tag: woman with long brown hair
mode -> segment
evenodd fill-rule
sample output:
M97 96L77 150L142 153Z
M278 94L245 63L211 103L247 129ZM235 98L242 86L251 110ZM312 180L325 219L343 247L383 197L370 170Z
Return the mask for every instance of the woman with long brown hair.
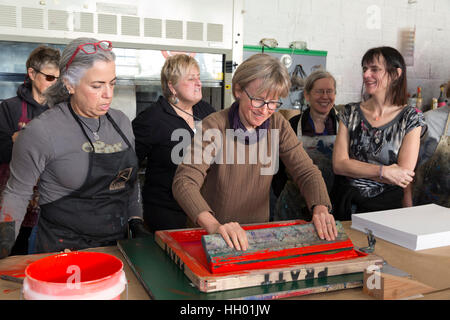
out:
M346 176L332 195L335 218L342 220L349 220L351 213L357 213L391 209L412 205L411 188L420 145L420 134L425 124L422 112L414 107L407 105L407 86L406 67L403 57L396 49L389 47L381 47L368 50L362 59L363 81L363 102L348 104L339 115L340 123L333 154L333 167L335 174Z

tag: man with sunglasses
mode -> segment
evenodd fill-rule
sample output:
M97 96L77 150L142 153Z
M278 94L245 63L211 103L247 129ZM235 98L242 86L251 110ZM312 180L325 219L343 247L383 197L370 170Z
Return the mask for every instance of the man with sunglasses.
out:
M43 95L47 88L54 84L59 76L59 70L58 66L60 58L60 51L48 46L40 46L32 51L26 62L26 68L27 72L25 78L24 83L19 86L17 90L17 96L4 100L0 105L0 203L1 201L3 192L10 174L9 167L9 163L11 159L13 145L21 129L30 121L48 109ZM33 226L36 224L39 210L37 203L37 194L36 191L28 207L27 214L22 224L15 247L12 250L12 254L27 254L28 240Z

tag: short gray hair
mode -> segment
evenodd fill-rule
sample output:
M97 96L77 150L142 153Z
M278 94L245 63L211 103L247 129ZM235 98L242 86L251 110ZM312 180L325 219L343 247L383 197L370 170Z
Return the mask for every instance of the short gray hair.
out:
M232 92L235 99L236 99L236 90L238 85L241 90L246 88L252 81L259 79L264 80L256 93L260 94L267 91L270 94L278 95L281 97L286 97L289 93L291 83L288 71L284 64L281 63L279 59L264 53L256 54L251 56L238 66L232 79Z
M99 60L104 61L115 61L115 54L111 51L99 50L94 54L86 54L80 49L72 61L69 68L66 68L67 64L78 47L80 45L88 43L96 43L100 41L98 39L82 37L73 40L63 50L59 64L60 76L55 84L54 84L46 90L44 95L46 99L47 104L51 107L61 102L69 101L70 96L66 87L65 88L64 80L73 85L77 85L87 70L93 66L94 62Z
M310 94L315 82L320 79L329 78L333 80L335 92L336 90L336 81L332 74L322 69L320 69L313 72L307 77L305 82L304 91L309 94Z

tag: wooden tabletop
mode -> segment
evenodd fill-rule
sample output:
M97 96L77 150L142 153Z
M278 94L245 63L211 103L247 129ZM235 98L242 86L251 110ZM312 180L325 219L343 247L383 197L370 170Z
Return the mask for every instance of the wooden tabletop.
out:
M388 264L405 272L411 275L413 279L435 288L436 290L417 299L450 299L450 246L418 251L414 251L394 244L376 237L376 242L374 254L382 257ZM308 300L314 299L365 300L371 300L373 298L363 293L361 288L356 288L301 297L297 299ZM367 236L363 233L359 231L351 229L351 221L344 221L342 223L348 235L356 247L363 247L368 246Z
M450 246L418 251L413 251L377 238L374 253L384 258L390 265L410 274L414 280L419 281L436 289L437 290L425 295L418 299L450 299ZM121 259L124 263L124 269L128 282L128 292L124 291L121 296L121 299L140 300L148 300L149 296L134 274L117 247L102 247L85 250L87 251L104 252L115 256ZM17 276L23 275L26 266L32 262L51 254L39 254L37 255L13 256L0 260L0 274L16 275ZM292 299L300 299L304 300L319 299L361 300L374 299L362 293L362 288L356 288L332 292L316 294ZM21 284L3 280L0 279L0 300L16 300L21 298ZM347 221L342 223L348 235L356 247L364 247L368 245L366 235L358 231L351 229L351 222Z

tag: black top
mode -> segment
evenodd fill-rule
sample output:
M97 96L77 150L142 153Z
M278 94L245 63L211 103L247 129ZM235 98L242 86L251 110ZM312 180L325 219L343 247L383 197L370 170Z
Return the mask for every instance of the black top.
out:
M171 157L172 148L181 142L182 138L176 141L171 141L172 132L176 129L182 128L188 130L192 138L194 133L185 120L180 117L169 103L166 98L160 95L159 100L142 112L133 120L132 124L135 137L136 152L140 162L147 158L147 167L145 177L145 182L142 194L144 203L148 203L165 208L178 211L182 211L172 194L172 182L178 165L173 163ZM203 101L201 101L193 106L193 113L196 118L202 119L215 111L211 105Z
M49 108L45 105L41 105L33 99L31 89L31 83L29 80L19 86L17 92L17 96L4 100L0 105L0 163L9 163L11 159L13 143L11 138L14 133L19 130L18 125L19 120L22 113L22 101L27 102L27 115L28 119L33 119Z
M302 119L302 135L309 136L316 136L317 134L313 125L310 120L310 108L308 107L304 112ZM338 121L336 113L334 109L331 109L325 122L325 127L326 135L337 135L337 125ZM293 129L297 135L297 130L299 119L300 121L301 114L293 116L289 121Z

